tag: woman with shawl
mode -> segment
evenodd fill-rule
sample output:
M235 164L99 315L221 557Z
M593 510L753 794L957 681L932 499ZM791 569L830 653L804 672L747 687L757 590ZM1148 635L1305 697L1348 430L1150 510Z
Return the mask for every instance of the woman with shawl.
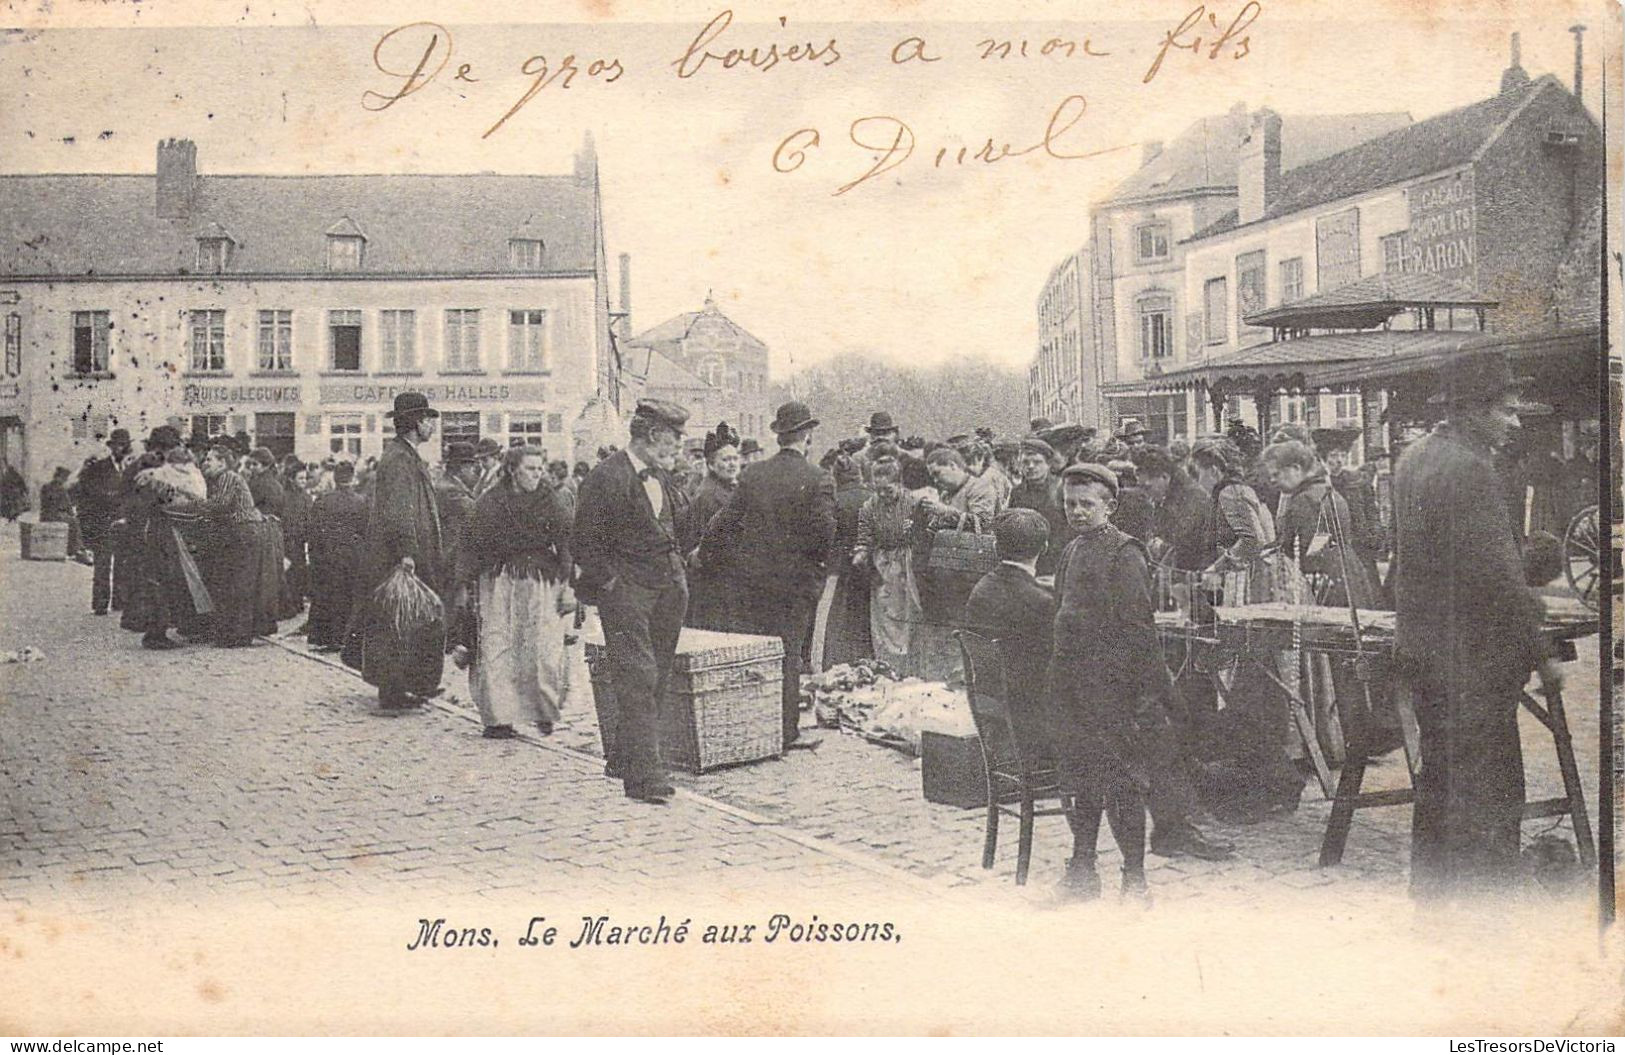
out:
M488 739L514 738L518 722L534 722L544 736L551 734L565 692L567 615L575 610L575 600L569 585L572 563L569 547L570 526L554 490L543 482L547 469L546 452L535 446L509 448L491 488L480 497L464 530L452 606L473 608L473 633L469 683Z
M742 465L739 434L724 421L706 435L703 448L707 472L694 495L691 509L696 551L713 517L726 506L736 490ZM697 628L727 631L734 629L738 619L733 589L728 576L728 546L707 550L711 561L701 564L691 556L690 595L686 625Z
M205 456L202 472L208 486L206 499L182 503L170 507L176 514L197 516L209 525L205 578L214 607L214 641L222 647L245 647L252 644L258 621L259 536L262 514L256 509L248 484L238 472L239 455L228 443L216 443Z

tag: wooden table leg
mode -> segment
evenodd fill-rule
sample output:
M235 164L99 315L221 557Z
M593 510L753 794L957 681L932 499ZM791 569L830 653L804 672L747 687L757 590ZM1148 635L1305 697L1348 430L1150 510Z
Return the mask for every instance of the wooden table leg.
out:
M1578 854L1585 868L1595 868L1597 863L1596 849L1589 823L1588 813L1561 692L1554 691L1547 694L1547 705L1544 709L1527 691L1523 694L1525 706L1540 720L1553 737L1564 783L1565 799L1559 801L1559 813L1565 813L1570 817L1574 830ZM1533 803L1533 816L1550 816L1543 803ZM1531 816L1531 812L1526 809L1525 817Z
M1251 659L1286 696L1299 734L1312 761L1324 798L1330 800L1334 798L1334 789L1329 766L1320 748L1312 719L1304 702L1298 694L1260 660Z

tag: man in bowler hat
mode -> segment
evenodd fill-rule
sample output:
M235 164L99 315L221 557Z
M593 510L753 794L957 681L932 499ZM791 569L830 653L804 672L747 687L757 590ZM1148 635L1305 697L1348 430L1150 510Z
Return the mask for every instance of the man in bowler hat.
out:
M616 729L605 775L621 779L628 798L655 805L665 804L674 793L661 764L659 745L659 711L689 601L684 558L693 546L687 496L672 482L671 471L681 448L688 410L672 402L640 399L630 423L630 444L601 461L580 484L572 550L579 570L578 597L598 607L617 710Z
M706 530L700 556L703 564L723 552L731 553L731 581L739 592L743 621L753 633L780 637L783 642L783 726L785 747L817 746L811 743L798 745L802 651L809 638L837 529L834 479L807 458L817 423L806 404L793 401L780 406L770 428L778 438L779 452L772 458L744 469L731 499Z
M393 409L385 415L393 421L396 434L385 442L377 467L363 551L363 565L358 583L366 598L399 565L410 563L415 575L435 589L441 586L436 577L443 566L442 536L430 470L417 448L435 435L439 415L422 392L401 392L395 397ZM404 712L422 704L424 695L438 687L421 683L425 678L412 676L406 667L416 668L419 664L382 662L362 670L367 681L378 688L381 711L386 714Z
M1410 890L1420 900L1444 900L1477 893L1516 893L1525 787L1518 718L1523 687L1534 670L1548 695L1561 687L1562 675L1543 630L1543 604L1526 583L1518 542L1501 505L1502 487L1493 458L1519 424L1518 385L1503 354L1477 350L1444 364L1434 402L1444 407L1446 422L1405 450L1394 478L1396 654L1401 673L1412 685L1421 737L1421 770L1415 781Z
M114 428L107 438L107 455L87 459L79 475L76 498L84 541L94 552L92 610L95 615L105 615L111 605L122 607L123 598L114 594L112 587L114 576L114 524L118 519L123 496L122 472L131 452L131 436L126 428Z

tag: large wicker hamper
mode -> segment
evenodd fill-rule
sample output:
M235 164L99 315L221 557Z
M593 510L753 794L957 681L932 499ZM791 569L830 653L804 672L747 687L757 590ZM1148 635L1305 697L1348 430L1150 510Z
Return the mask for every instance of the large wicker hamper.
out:
M783 754L782 699L782 644L779 639L683 628L670 676L661 707L660 737L662 758L669 764L695 773ZM618 709L604 645L589 640L586 649L600 734L606 757L613 757Z

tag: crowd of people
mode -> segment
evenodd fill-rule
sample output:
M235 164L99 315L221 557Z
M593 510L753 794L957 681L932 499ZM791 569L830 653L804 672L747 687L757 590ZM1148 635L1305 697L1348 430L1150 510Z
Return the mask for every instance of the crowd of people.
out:
M53 513L72 516L94 561L92 611L115 609L148 649L178 648L183 640L239 648L310 607L303 629L315 649L340 651L378 691L380 715L404 714L438 691L444 653L466 667L487 738L508 739L526 724L548 734L559 717L576 599L597 607L617 713L606 770L633 800L662 805L674 793L660 761L658 712L683 626L778 637L783 643L782 724L787 749L818 747L800 728L801 676L806 664L909 657L921 628L946 619L926 606L931 548L946 536L981 538L996 560L945 621L980 633L1004 650L1010 708L1032 756L1049 755L1073 792L1074 853L1060 888L1067 898L1099 895L1094 849L1103 816L1124 855L1123 891L1143 895L1145 851L1219 859L1233 851L1197 826L1204 813L1240 825L1297 807L1306 773L1278 683L1320 677L1327 693L1360 699L1359 671L1283 652L1277 671L1237 672L1222 708L1207 679L1173 679L1164 661L1152 613L1175 608L1197 623L1210 605L1270 601L1378 608L1406 595L1439 571L1437 558L1389 562L1410 530L1441 546L1432 482L1390 489L1381 451L1348 466L1354 434L1282 425L1265 439L1237 420L1225 434L1160 445L1132 418L1113 434L1039 419L1019 438L979 429L934 442L910 435L884 410L813 457L820 421L799 401L781 405L769 426L778 447L771 455L724 423L690 439L686 408L656 400L638 401L624 450L610 445L573 469L534 446L447 443L437 471L419 450L435 437L438 413L420 392L396 397L392 436L375 462L306 464L232 437L182 439L172 426L154 428L137 455L122 428L108 436L108 453L53 481ZM1493 866L1470 837L1483 823L1455 816L1463 792L1443 765L1417 791L1421 859L1479 874L1504 866L1505 824ZM1455 639L1443 674L1431 643L1413 658L1430 670L1422 736L1438 751L1507 753L1505 721L1472 732L1454 685L1466 643ZM1434 451L1454 434L1471 437L1473 459L1494 448L1512 383L1495 373L1446 408L1459 433L1443 427L1415 446ZM372 600L388 587L406 601L426 596L435 616L408 634ZM1519 542L1508 521L1478 513L1476 545L1504 564ZM1527 615L1527 587L1466 574L1503 615L1512 595ZM1399 742L1378 732L1359 741L1379 751ZM821 597L826 623L816 656L812 639ZM1460 591L1437 590L1427 603L1456 605ZM1466 567L1467 552L1449 550L1449 568Z

